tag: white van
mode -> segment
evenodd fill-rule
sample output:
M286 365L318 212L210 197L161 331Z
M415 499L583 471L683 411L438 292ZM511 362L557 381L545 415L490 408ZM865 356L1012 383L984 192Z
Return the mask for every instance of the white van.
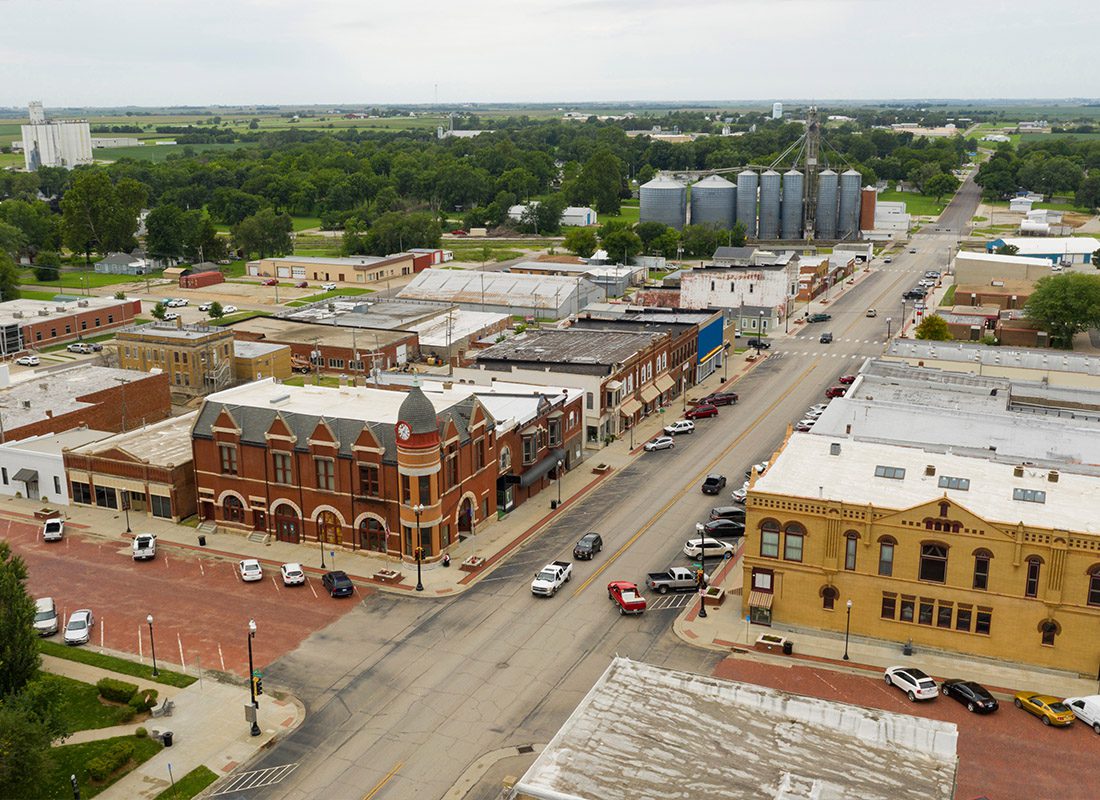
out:
M1069 707L1075 716L1084 723L1092 727L1096 733L1100 735L1100 694L1088 696L1067 698L1062 702Z
M58 632L58 618L54 601L50 596L35 600L35 615L33 624L35 632L41 636L48 636Z

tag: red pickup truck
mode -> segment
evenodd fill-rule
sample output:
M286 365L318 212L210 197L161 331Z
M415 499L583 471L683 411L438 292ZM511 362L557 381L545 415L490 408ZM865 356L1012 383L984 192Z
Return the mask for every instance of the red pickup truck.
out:
M635 614L642 614L646 608L646 600L641 594L636 584L625 581L613 581L607 586L609 596L618 606L620 615Z

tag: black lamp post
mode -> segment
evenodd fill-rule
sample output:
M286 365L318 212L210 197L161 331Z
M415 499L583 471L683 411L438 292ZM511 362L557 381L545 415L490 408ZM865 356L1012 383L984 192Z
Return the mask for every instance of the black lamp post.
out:
M415 553L417 569L417 578L416 591L423 591L424 588L422 583L421 570L422 538L420 518L424 508L423 504L417 504L411 507L416 516L416 529L417 533Z
M325 559L324 554L324 539L323 534L321 528L318 531L318 538L320 550L321 562L321 569L326 569Z
M149 629L151 651L153 664L152 675L153 677L157 677L159 673L156 660L155 651L155 645L153 631L153 617L150 613L147 617L147 621Z
M121 501L123 510L124 510L126 523L126 533L132 533L129 517L130 501L130 492L125 489L122 493Z
M556 472L557 492L558 494L557 503L560 508L562 502L561 493L561 483L563 462L558 459L556 466Z
M249 667L249 681L251 702L254 709L254 713L250 731L252 736L259 736L261 732L258 723L258 703L256 692L255 672L253 662L252 641L255 635L257 627L254 619L250 619L248 625L248 645Z
M846 604L847 615L846 618L845 643L845 648L843 656L843 660L849 660L848 648L850 628L851 611L852 609L853 603L851 599L849 599Z
M706 580L705 563L705 557L706 537L704 532L700 537L700 567L699 578L700 610L698 616L700 618L705 618L708 616L705 605Z

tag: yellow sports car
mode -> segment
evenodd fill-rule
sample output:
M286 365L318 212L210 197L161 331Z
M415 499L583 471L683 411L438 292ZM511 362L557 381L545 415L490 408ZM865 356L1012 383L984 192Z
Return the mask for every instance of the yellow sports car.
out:
M1027 692L1019 692L1014 695L1014 703L1016 707L1024 710L1040 718L1044 725L1067 726L1071 725L1075 718L1072 712L1059 698L1047 695L1040 695Z

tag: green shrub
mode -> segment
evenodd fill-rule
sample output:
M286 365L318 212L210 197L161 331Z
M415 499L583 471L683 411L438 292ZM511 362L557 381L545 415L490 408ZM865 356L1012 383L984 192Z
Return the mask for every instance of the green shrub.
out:
M147 712L157 703L158 691L154 689L138 690L130 699L128 704L136 712Z
M129 742L119 742L100 755L88 761L85 766L90 779L97 781L103 781L107 779L130 760L133 754L133 745Z
M121 710L118 720L120 725L131 722L136 715L135 709L131 706L128 705Z
M128 703L138 690L137 685L131 683L109 678L103 678L96 683L97 688L101 696L105 699L109 701L121 703Z
M148 730L144 727L138 727L135 732L135 736L138 738L146 738L148 735Z

